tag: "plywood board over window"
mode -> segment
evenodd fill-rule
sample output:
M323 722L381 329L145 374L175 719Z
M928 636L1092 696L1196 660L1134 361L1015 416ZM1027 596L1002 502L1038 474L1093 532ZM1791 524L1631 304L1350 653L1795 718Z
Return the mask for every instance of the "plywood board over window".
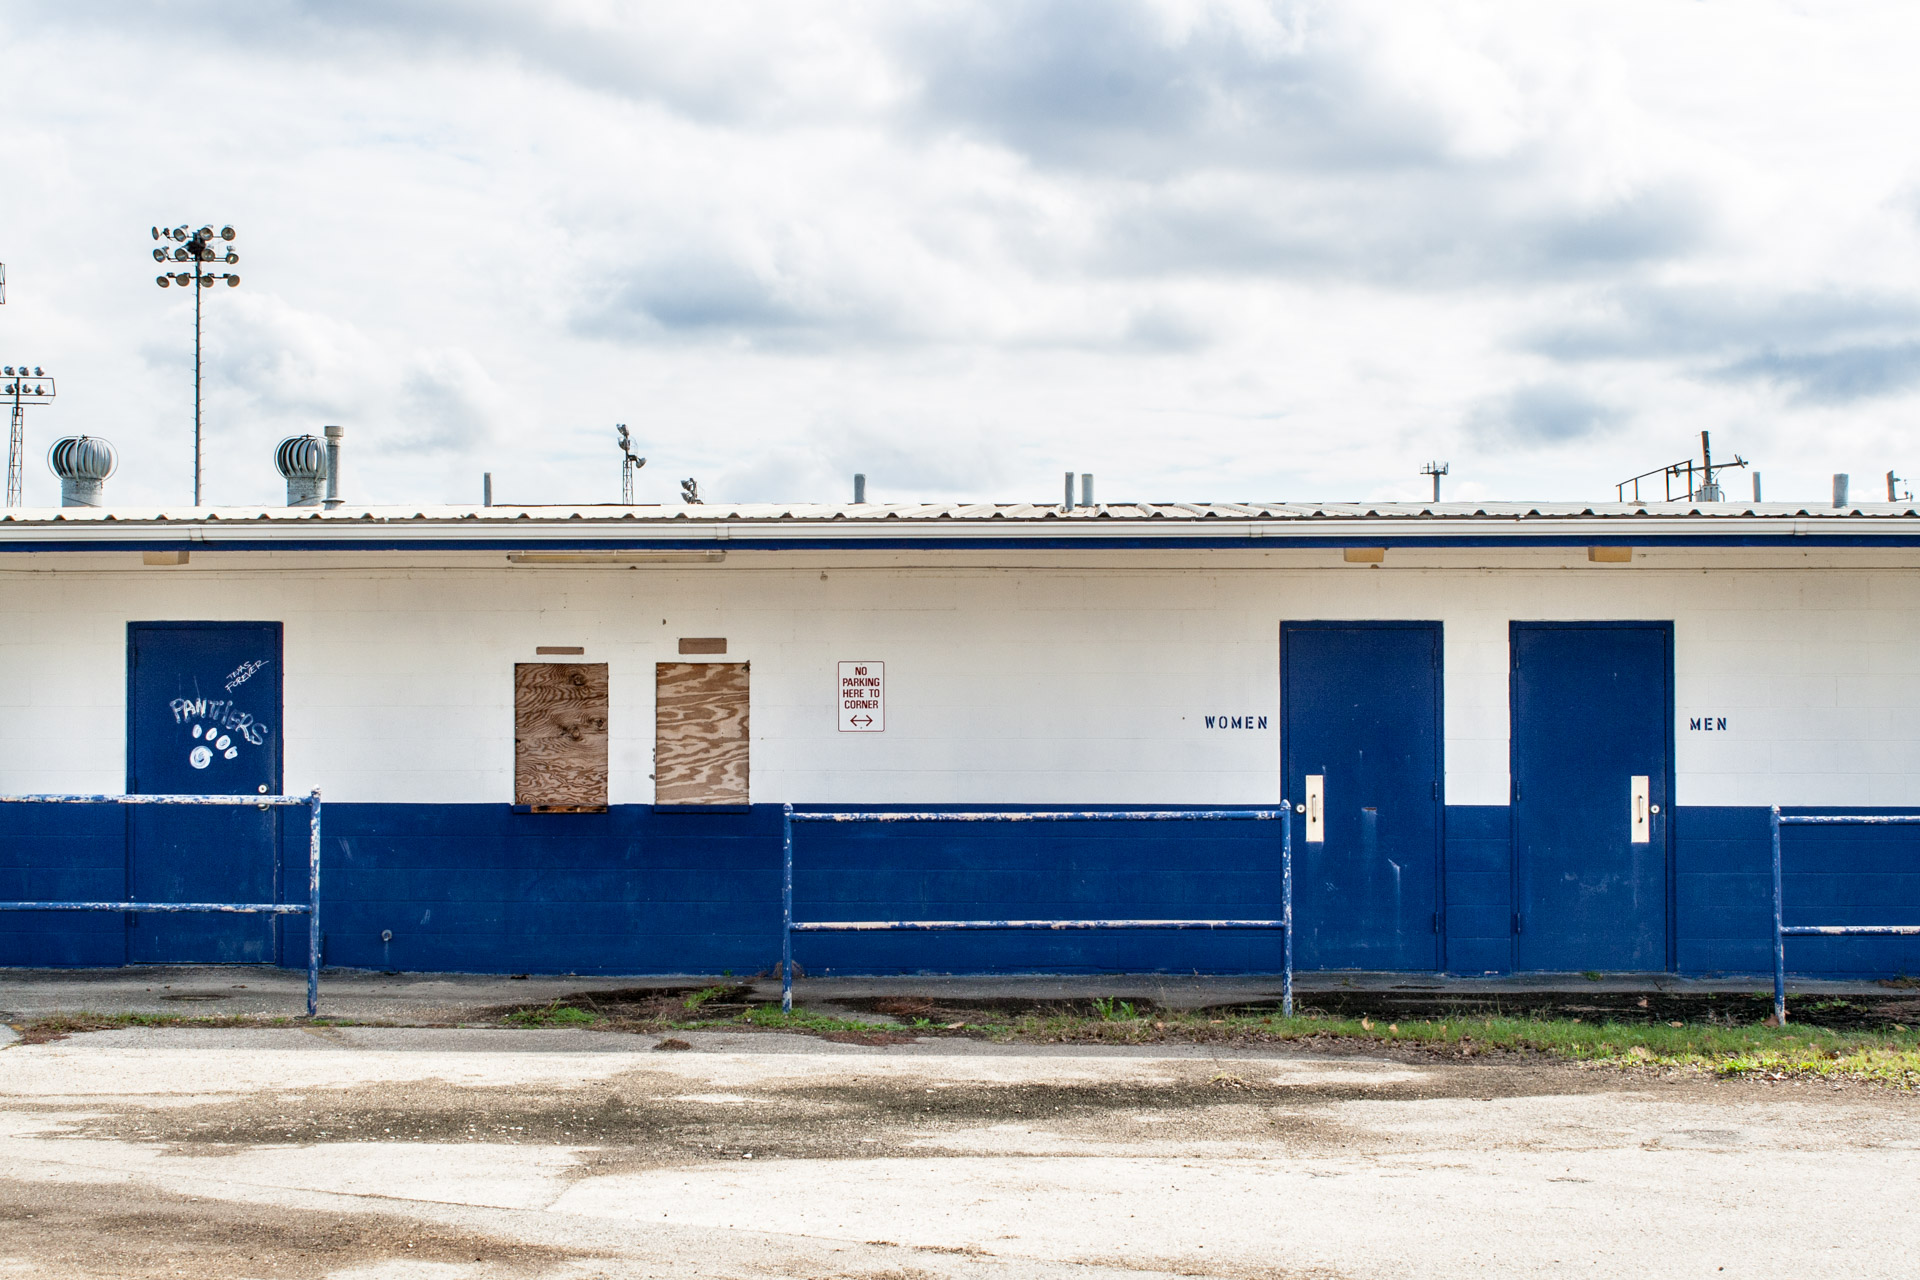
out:
M745 663L661 663L656 665L656 740L655 763L656 803L674 805L744 805L748 803L749 761L749 665Z
M609 683L606 663L521 663L515 665L515 804L536 812L600 812L607 808Z

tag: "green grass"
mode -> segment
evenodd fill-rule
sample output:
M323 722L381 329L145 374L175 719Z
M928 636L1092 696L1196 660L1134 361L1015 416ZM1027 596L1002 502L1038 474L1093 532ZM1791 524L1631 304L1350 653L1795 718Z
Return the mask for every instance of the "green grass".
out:
M1843 1080L1920 1089L1920 1027L1845 1032L1803 1025L1634 1023L1503 1017L1471 1017L1394 1021L1252 1012L1214 1016L1207 1012L1143 1014L1125 1000L1096 1000L1093 1013L969 1014L963 1028L923 1016L892 1024L843 1019L800 1008L784 1014L777 1004L750 1005L744 1012L699 1016L713 994L704 990L685 999L686 1016L642 1023L609 1018L597 1011L555 1002L505 1014L500 1024L517 1028L589 1027L609 1032L747 1028L808 1034L897 1032L978 1037L1004 1043L1195 1044L1247 1047L1295 1045L1331 1049L1393 1048L1453 1061L1504 1055L1529 1055L1616 1067L1679 1069L1730 1078ZM28 1044L82 1032L132 1027L351 1026L352 1020L256 1015L95 1014L82 1012L19 1020L14 1025Z
M1015 1041L1115 1043L1129 1044L1167 1042L1397 1046L1457 1059L1508 1053L1530 1053L1580 1062L1699 1069L1723 1076L1849 1079L1920 1088L1920 1030L1840 1031L1802 1026L1655 1024L1489 1017L1394 1022L1309 1016L1180 1014L1127 1020L1034 1014L982 1029L995 1038Z
M561 1004L556 1001L547 1005L518 1011L504 1015L502 1021L511 1026L526 1027L572 1027L591 1026L604 1020L603 1015L595 1011Z
M673 1024L675 1029L710 1029L741 1025L770 1030L783 1030L813 1033L836 1032L871 1032L890 1029L888 1024L835 1018L797 1007L791 1013L783 1012L777 1004L750 1006L744 1013L731 1018Z

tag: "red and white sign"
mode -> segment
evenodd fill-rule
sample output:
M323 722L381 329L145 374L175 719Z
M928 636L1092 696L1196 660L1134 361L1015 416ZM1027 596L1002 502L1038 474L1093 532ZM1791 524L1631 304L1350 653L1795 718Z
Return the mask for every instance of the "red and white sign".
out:
M884 662L839 662L838 667L838 729L843 732L883 732L885 727L885 703Z

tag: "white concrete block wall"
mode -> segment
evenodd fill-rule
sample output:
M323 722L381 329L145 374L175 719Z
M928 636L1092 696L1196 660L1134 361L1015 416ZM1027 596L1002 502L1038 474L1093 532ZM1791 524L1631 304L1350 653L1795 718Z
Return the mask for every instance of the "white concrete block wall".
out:
M128 620L280 620L285 626L286 782L343 801L507 803L512 793L512 663L538 660L536 645L578 644L610 666L612 802L650 802L654 661L677 661L680 636L727 636L730 661L752 661L752 791L755 801L1265 804L1279 799L1278 626L1283 619L1439 619L1445 626L1447 797L1451 804L1506 804L1510 620L1671 620L1675 623L1678 801L1683 804L1920 804L1920 576L1904 568L1716 568L1708 551L1678 567L1240 567L1224 562L1159 568L1142 556L1071 568L851 567L828 558L634 570L406 567L400 555L366 556L349 567L221 568L242 558L199 556L184 569L105 568L43 555L0 566L0 789L113 792L124 784L125 634ZM834 728L835 663L860 658L887 663L887 732L843 735ZM1267 714L1266 730L1206 730L1204 715ZM1689 732L1690 717L1726 717L1726 732Z

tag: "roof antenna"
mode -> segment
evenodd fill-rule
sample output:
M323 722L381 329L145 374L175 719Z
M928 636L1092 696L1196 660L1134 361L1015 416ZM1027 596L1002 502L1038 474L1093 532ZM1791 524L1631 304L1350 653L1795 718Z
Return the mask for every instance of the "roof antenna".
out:
M1718 473L1724 469L1748 467L1748 461L1736 455L1732 462L1714 462L1711 456L1709 432L1701 431L1702 458L1697 462L1690 458L1642 473L1616 485L1617 501L1642 503L1638 483L1657 475L1663 478L1665 494L1663 501L1687 500L1697 502L1717 502L1723 500L1723 492L1718 481ZM1631 499L1626 495L1629 488L1633 490Z
M629 431L625 424L616 424L617 440L623 456L622 467L622 505L634 506L634 473L646 464L646 458L636 456L633 452Z
M1421 474L1431 476L1433 487L1433 503L1438 504L1441 500L1441 477L1448 475L1450 471L1450 462L1430 461L1421 468Z

